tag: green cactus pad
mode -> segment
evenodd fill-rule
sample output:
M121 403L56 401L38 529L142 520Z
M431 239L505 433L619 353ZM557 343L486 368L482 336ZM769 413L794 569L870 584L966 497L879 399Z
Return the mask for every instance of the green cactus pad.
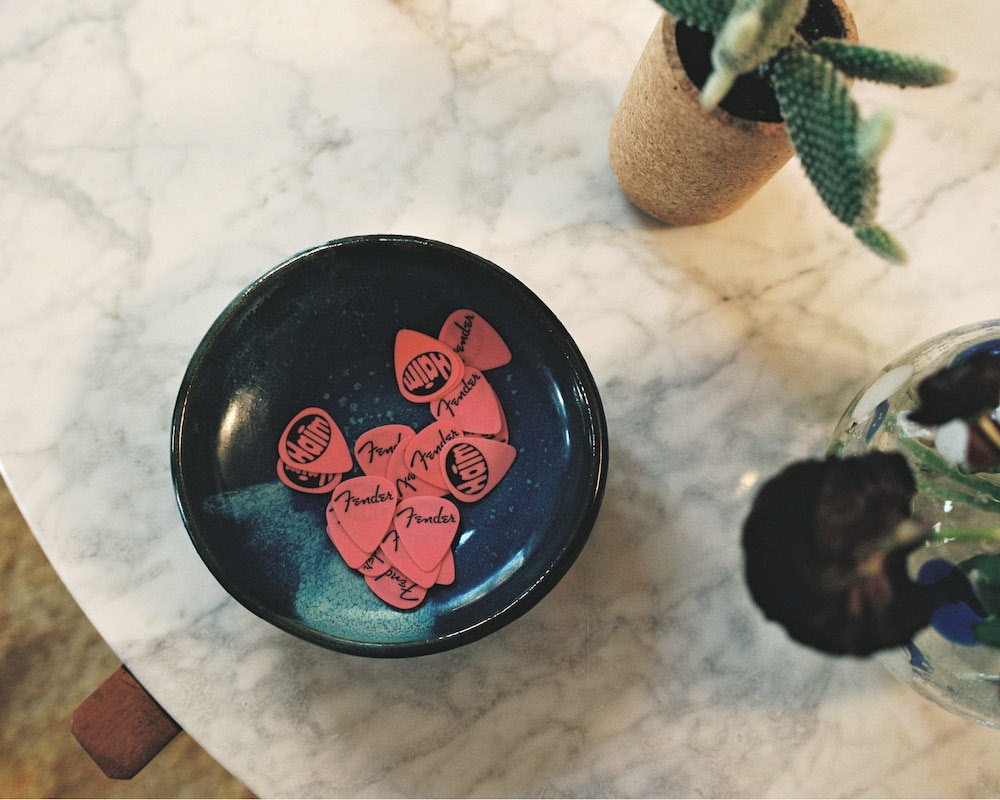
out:
M656 0L657 4L673 17L692 27L715 34L721 30L736 0Z
M892 263L905 264L908 258L905 248L887 231L876 224L871 226L855 229L855 237L870 250L880 257Z
M847 226L856 227L871 211L871 181L875 175L858 153L857 132L860 121L857 106L850 96L846 82L830 63L802 47L787 49L771 62L770 73L782 116L792 143L808 176L831 212Z
M707 108L714 108L729 91L737 77L754 69L773 57L791 42L797 25L805 14L809 0L736 0L728 19L719 33L712 51L713 71L702 90L702 105Z
M902 54L861 45L841 40L825 38L809 44L809 50L827 60L848 77L901 86L928 87L946 83L954 79L954 72L946 66L918 56Z

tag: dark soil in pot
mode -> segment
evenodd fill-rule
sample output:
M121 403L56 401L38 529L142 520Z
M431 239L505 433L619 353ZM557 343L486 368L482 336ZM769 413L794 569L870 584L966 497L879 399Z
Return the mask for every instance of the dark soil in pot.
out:
M731 90L721 102L720 107L734 116L753 121L780 122L781 118L776 98L768 76L762 72L758 71L737 77ZM711 71L711 52L715 39L714 35L689 26L678 21L675 33L678 53L687 75L700 90ZM809 42L825 37L845 38L847 34L842 18L832 0L811 0L805 16L797 28L798 33Z

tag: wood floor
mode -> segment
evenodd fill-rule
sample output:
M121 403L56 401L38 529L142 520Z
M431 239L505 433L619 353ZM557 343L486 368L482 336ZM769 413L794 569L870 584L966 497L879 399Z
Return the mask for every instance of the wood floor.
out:
M0 483L0 653L0 797L40 798L103 797L247 798L254 796L183 732L131 781L116 781L105 778L69 732L72 712L120 663L74 602L48 562L17 509L5 485Z

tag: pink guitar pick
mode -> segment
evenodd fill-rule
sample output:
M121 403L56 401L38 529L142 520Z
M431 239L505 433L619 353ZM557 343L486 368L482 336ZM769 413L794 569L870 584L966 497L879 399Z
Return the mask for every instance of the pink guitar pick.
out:
M415 476L428 483L445 489L440 467L440 454L448 442L464 435L463 430L447 420L427 425L406 443L404 450L404 464Z
M326 530L329 538L345 563L353 569L358 569L368 561L373 555L361 549L347 533L337 518L331 507L328 507L326 512L327 526Z
M397 333L394 352L394 366L399 389L406 399L418 403L430 402L447 393L460 381L465 368L461 358L450 348L431 336L404 328Z
M422 602L428 590L400 573L395 567L390 567L386 572L378 576L366 575L365 580L370 589L381 599L388 604L400 609L406 610L414 608Z
M443 559L437 578L437 583L443 585L450 585L456 580L456 569L453 551L449 550Z
M468 436L450 441L443 451L440 461L445 482L450 493L463 502L474 502L480 499L495 487L507 472L516 457L516 449L507 444L485 438Z
M399 500L418 495L443 496L446 492L445 488L430 483L420 478L405 465L405 451L397 449L390 460L387 478L392 480Z
M390 569L392 565L380 547L357 569L364 575L375 577L382 575Z
M294 490L314 494L321 494L331 492L341 480L343 473L336 473L328 474L311 472L294 468L279 459L276 470L279 480L285 485Z
M360 574L375 595L394 608L411 611L422 603L431 587L456 582L456 560L452 548L461 525L459 508L450 498L471 504L488 494L508 472L518 452L506 442L510 436L506 415L484 372L510 362L510 350L494 328L473 310L461 309L448 316L438 338L406 328L396 333L392 366L400 393L410 402L425 404L435 421L419 431L402 424L386 424L364 431L350 447L332 417L320 407L303 408L287 425L278 442L279 461L276 468L280 482L297 491L329 494L326 511L326 534L344 562ZM348 477L356 464L364 476Z
M450 549L459 525L459 513L457 508L449 499L417 496L401 501L396 508L393 525L403 546L420 568L427 571L440 567L443 557Z
M397 497L391 480L377 476L359 476L342 481L334 492L330 502L329 507L347 534L359 548L369 554L374 552L390 527L394 513Z
M486 438L505 443L509 441L509 430L506 415L501 404L500 405L498 400L498 408L500 412L501 420L501 427L496 433L490 434L477 434L485 437Z
M402 574L426 589L436 584L442 565L438 564L429 570L425 570L416 563L408 552L402 545L398 534L395 530L391 529L377 552L384 554L385 558Z
M461 309L452 313L445 322L438 338L456 352L466 364L484 371L507 364L511 359L510 350L495 329L485 319L475 312L467 309Z
M406 425L390 424L370 429L363 434L355 441L354 452L356 461L366 475L388 476L389 461L397 449L402 449L405 443L415 435L415 431Z
M351 453L342 432L327 412L319 408L311 407L299 412L286 427L279 441L278 448L280 459L293 468L322 474L347 473L354 467Z
M481 434L495 434L500 431L503 421L499 400L481 371L476 368L467 368L459 384L449 393L431 403L431 411L436 420L450 423L466 432Z

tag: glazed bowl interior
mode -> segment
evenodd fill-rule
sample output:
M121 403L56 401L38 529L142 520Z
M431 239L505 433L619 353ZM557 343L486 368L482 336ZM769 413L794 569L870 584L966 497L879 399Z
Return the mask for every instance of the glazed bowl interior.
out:
M207 567L230 594L263 619L306 640L336 650L368 656L411 656L441 651L478 639L520 616L541 599L565 574L586 542L600 506L607 474L607 431L599 394L584 359L561 322L525 285L491 262L444 243L406 236L364 236L336 241L295 255L247 287L216 320L196 350L181 385L174 412L171 457L176 496L190 538ZM447 316L458 309L472 309L492 324L511 350L511 362L487 374L505 412L517 457L503 481L480 502L462 506L460 530L454 545L456 579L451 586L434 586L418 609L403 612L382 603L341 559L324 531L328 496L294 492L276 477L276 445L286 423L304 407L326 408L350 442L377 424L402 423L418 430L433 421L427 407L404 400L393 373L393 341L398 330L406 328L436 336Z

